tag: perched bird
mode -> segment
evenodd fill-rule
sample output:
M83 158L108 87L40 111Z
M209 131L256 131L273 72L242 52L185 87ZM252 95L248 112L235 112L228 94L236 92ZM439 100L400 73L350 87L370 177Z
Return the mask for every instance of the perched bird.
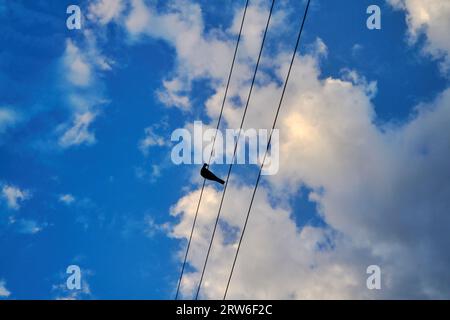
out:
M210 180L218 182L223 185L225 182L221 179L219 178L215 175L208 169L209 165L205 163L204 164L200 172L201 176L208 180Z

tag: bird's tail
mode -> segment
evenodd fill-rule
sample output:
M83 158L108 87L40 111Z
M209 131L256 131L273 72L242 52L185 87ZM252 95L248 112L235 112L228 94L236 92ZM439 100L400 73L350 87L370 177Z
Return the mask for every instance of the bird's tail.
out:
M223 185L224 185L225 181L224 183L224 180L221 179L217 177L216 176L216 181Z

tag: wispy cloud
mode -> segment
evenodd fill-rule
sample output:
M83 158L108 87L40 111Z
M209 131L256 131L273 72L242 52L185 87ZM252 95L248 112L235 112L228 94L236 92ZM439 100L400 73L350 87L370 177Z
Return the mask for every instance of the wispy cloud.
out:
M4 132L9 128L13 127L19 120L20 118L17 112L12 109L13 108L7 107L0 107L0 134Z
M145 137L139 141L139 142L138 146L140 150L144 155L148 155L150 148L152 147L159 146L157 147L167 146L169 143L169 139L158 134L154 131L156 130L154 126L149 127L145 128L144 133L145 131Z
M72 204L75 200L75 197L73 195L69 194L62 194L64 195L60 195L59 200L61 202L68 205Z
M67 84L63 88L69 108L71 119L58 126L57 133L60 136L58 142L60 147L67 148L82 145L93 145L96 141L95 133L92 129L92 125L101 112L100 107L109 102L104 96L100 79L100 75L111 70L114 63L112 60L103 55L100 51L96 34L94 30L87 28L83 30L81 40L76 41L69 38L66 41L66 48L62 58L63 83Z
M29 219L21 219L17 221L15 221L17 228L18 233L27 234L33 235L38 233L48 226L48 224L46 223L38 223L37 221Z
M147 215L144 220L144 233L149 237L153 237L158 234L162 234L168 231L170 226L166 223L160 224L155 222L154 218L152 216L148 215Z
M84 56L79 48L75 44L72 40L68 39L66 43L66 51L64 57L64 64L66 68L66 72L67 78L69 82L76 86L83 87L90 85L92 81L92 69L91 65L87 61L87 57Z
M357 43L356 43L352 46L351 51L352 55L355 56L359 55L364 48L361 44Z
M155 183L161 175L162 170L162 166L160 165L154 164L150 164L148 170L146 167L140 166L135 168L135 173L137 178L151 183Z
M64 148L75 146L83 144L90 145L94 144L96 141L95 134L89 130L90 126L95 119L96 118L96 114L89 111L81 114L75 114L73 121L67 129L63 129L68 125L65 125L58 130L64 131L63 135L59 138L59 145Z
M169 229L169 225L166 223L157 223L152 215L146 214L143 219L135 219L130 216L126 215L123 225L121 234L125 237L140 235L146 236L151 238L160 235L164 235Z
M66 282L68 275L64 273L60 275L62 283L56 284L52 286L52 290L55 300L89 300L94 298L91 290L90 285L87 280L88 277L93 275L92 271L85 269L81 269L81 289L68 289Z

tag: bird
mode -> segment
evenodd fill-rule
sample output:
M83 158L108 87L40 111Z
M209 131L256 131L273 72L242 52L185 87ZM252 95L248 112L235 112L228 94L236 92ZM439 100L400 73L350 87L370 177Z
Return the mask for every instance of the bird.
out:
M223 180L219 178L215 175L208 169L209 165L205 163L204 164L200 172L201 176L206 179L209 180L215 181L223 185L225 183L224 180Z

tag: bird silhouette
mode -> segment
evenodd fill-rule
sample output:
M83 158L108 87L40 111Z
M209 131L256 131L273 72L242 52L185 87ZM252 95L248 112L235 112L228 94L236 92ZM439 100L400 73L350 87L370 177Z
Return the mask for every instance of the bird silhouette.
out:
M224 180L223 180L219 178L215 175L208 169L209 165L205 163L204 164L200 172L201 176L208 180L216 181L217 182L223 185L225 183Z

